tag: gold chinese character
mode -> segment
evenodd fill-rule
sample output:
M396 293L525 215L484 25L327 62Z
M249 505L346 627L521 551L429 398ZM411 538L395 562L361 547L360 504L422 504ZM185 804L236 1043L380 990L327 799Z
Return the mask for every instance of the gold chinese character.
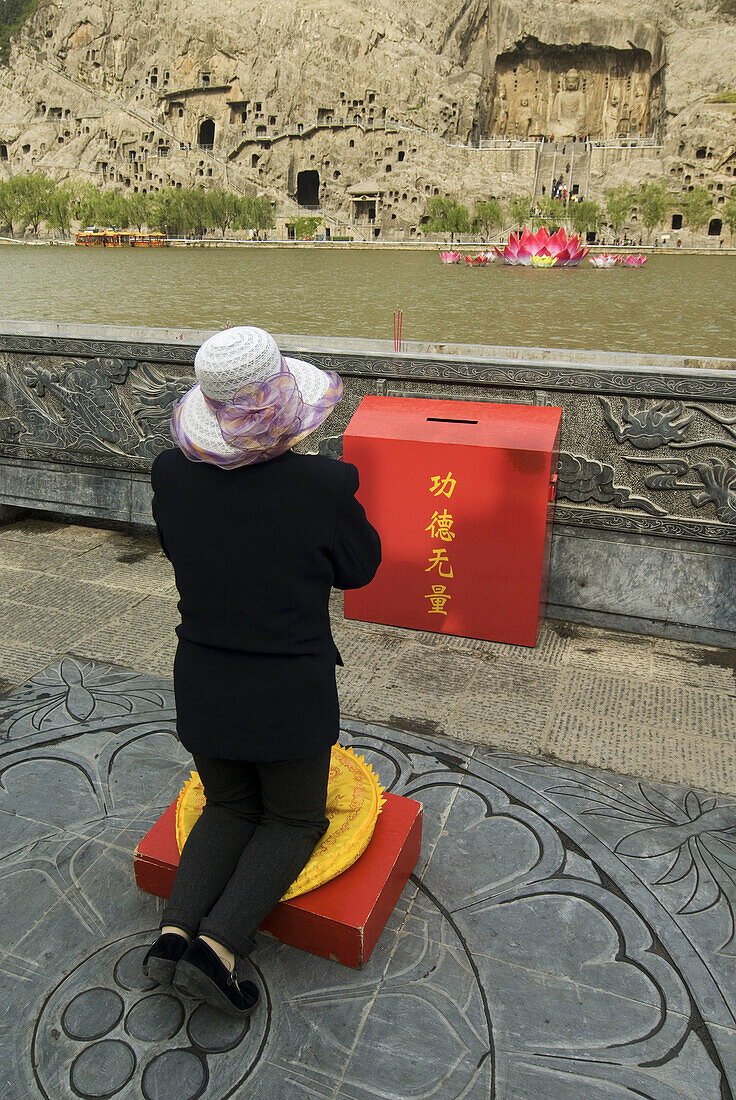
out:
M457 481L452 476L452 472L448 471L447 475L444 478L440 475L431 476L431 481L430 492L436 496L444 495L450 498L454 490Z
M430 571L436 567L440 576L451 578L453 577L453 569L447 557L447 550L443 548L437 548L433 550L433 557L429 559L430 563L425 571ZM446 570L443 566L447 566Z
M424 529L430 532L432 538L439 538L443 541L449 542L454 539L455 533L451 531L454 521L453 516L445 509L442 514L435 511L428 526Z
M447 615L447 611L444 608L445 603L452 598L446 591L446 586L442 585L431 585L432 593L425 596L425 598L431 601L431 605L427 612L431 614L440 614Z

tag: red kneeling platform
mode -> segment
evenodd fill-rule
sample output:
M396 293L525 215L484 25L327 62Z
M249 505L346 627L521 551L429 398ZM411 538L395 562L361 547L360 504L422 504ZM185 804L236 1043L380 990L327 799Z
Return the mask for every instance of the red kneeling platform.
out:
M414 800L387 793L368 848L355 864L336 878L312 891L285 902L279 902L260 926L260 931L268 933L284 943L357 969L365 965L418 859L421 846L422 805ZM135 848L134 867L137 885L146 892L166 898L170 896L179 859L175 833L176 803L175 799Z

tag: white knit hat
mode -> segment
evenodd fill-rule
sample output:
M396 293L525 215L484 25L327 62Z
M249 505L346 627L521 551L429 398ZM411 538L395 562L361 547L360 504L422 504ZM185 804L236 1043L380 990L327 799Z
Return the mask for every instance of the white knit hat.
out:
M206 453L187 456L217 462L219 457L224 465L236 465L244 453L243 447L234 446L223 437L217 413L206 403L206 397L216 402L232 402L243 387L257 387L277 375L287 372L294 381L304 406L318 406L325 400L329 407L321 414L312 415L308 429L290 438L289 447L309 435L327 416L341 396L341 384L334 372L326 372L302 360L282 356L274 338L258 327L242 326L227 329L217 333L203 343L195 355L195 375L198 382L177 403L177 420L178 432L174 437L181 447L183 437L195 452ZM335 395L336 381L340 387L340 393Z

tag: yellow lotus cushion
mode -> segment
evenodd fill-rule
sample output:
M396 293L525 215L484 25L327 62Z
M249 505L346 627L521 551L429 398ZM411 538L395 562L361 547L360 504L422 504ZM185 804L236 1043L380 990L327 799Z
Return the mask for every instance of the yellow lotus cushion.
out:
M378 815L385 801L378 778L364 758L356 755L352 749L335 744L332 749L326 809L329 825L307 864L281 900L288 900L312 890L336 877L355 863L369 845ZM176 838L180 854L190 830L201 813L206 801L202 784L197 772L190 772L190 779L186 781L177 798L176 813Z

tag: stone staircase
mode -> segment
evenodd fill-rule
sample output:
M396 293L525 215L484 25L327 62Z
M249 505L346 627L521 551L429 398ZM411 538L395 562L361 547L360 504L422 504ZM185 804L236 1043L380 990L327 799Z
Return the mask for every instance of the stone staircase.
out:
M538 157L533 190L533 198L537 201L542 198L542 189L544 185L546 198L551 195L552 181L562 176L563 184L571 194L576 185L580 194L587 198L591 150L585 143L579 142L552 143L546 142L540 148Z

